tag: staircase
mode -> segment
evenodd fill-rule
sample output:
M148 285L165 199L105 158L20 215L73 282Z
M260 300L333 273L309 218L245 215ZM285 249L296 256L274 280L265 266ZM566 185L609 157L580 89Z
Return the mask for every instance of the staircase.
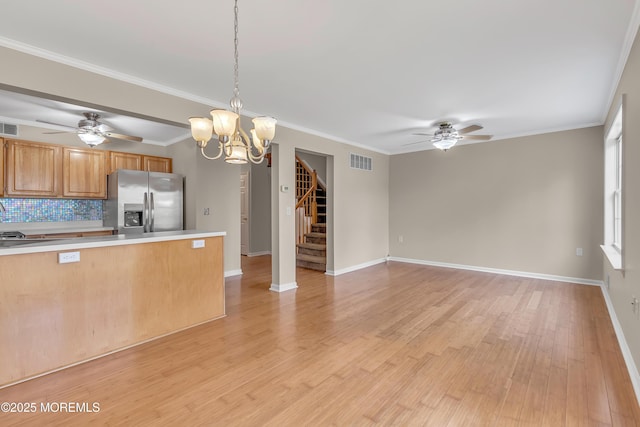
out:
M326 271L326 223L317 223L311 225L311 232L304 235L304 242L297 244L296 266L319 271Z
M318 181L316 171L309 168L297 155L296 157L296 240L297 248L296 263L298 267L322 271L326 271L326 190Z

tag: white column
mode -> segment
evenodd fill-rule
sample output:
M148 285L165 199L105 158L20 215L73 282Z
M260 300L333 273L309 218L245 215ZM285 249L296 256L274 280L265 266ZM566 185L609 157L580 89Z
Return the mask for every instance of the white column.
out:
M270 291L281 292L297 288L296 277L295 221L295 148L286 144L273 144L271 148L272 156L272 185L271 190L272 204L272 279Z

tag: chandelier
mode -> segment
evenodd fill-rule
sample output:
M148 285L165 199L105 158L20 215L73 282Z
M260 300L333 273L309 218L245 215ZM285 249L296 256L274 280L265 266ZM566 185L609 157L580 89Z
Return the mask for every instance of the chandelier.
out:
M200 149L203 156L210 160L220 159L224 153L226 162L234 164L246 164L248 160L257 164L262 162L275 135L275 127L277 120L271 117L257 117L252 120L254 127L250 132L251 137L240 127L240 111L243 105L239 95L238 50L238 1L235 0L234 13L234 85L233 96L230 101L231 110L213 109L210 112L212 119L204 117L193 117L189 119L192 136ZM219 153L213 157L208 156L204 151L214 132L218 137Z

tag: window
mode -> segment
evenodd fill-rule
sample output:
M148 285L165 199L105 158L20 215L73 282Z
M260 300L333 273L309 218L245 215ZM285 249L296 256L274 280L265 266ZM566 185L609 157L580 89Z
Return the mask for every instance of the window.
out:
M622 184L622 135L619 135L615 143L615 168L616 182L613 194L613 202L614 204L613 209L614 231L612 244L617 251L621 252L621 243L622 237L621 233L622 201L622 196L621 192Z
M624 158L623 151L623 112L624 98L606 134L604 143L605 157L605 169L604 173L605 183L604 242L602 248L609 261L614 269L623 269L622 261L623 257L623 205L624 190L623 169L623 162Z

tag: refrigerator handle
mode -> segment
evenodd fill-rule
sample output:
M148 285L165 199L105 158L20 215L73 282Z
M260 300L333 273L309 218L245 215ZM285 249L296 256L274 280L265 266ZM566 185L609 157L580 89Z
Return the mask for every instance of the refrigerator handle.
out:
M143 232L148 232L149 230L149 218L148 193L146 192L144 193L143 202Z
M155 206L154 199L154 193L150 191L150 231L152 232L156 231L154 229Z

